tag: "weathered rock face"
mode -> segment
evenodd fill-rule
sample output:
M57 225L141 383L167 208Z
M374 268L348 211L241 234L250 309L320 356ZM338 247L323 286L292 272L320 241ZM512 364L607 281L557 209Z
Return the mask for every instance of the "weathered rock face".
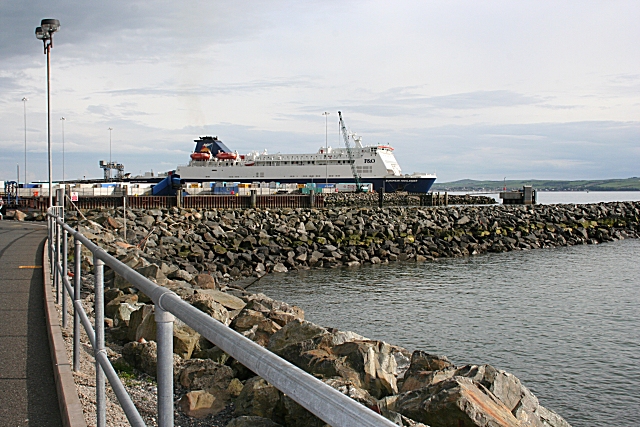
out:
M178 406L182 412L191 417L198 418L204 418L209 415L216 414L223 410L228 402L219 400L213 395L204 390L195 390L187 393L182 397L178 403Z
M127 362L136 368L152 376L156 376L157 366L157 343L154 341L140 343L138 342L130 342L123 347L123 357Z
M345 358L348 365L355 371L359 373L359 382L364 390L366 390L374 397L379 398L393 394L397 394L398 390L396 381L397 369L396 361L392 353L392 346L386 343L379 341L354 341L341 344L331 349L331 353L339 358Z
M399 397L394 408L400 413L412 419L429 425L433 427L455 427L459 426L468 427L474 426L481 427L521 427L521 423L513 415L506 406L491 394L486 392L483 386L469 378L459 377L454 377L428 387L407 393Z
M281 392L260 377L253 377L246 382L242 391L236 401L236 405L235 414L239 416L245 415L252 416L257 416L274 420L282 419L283 410L281 403Z

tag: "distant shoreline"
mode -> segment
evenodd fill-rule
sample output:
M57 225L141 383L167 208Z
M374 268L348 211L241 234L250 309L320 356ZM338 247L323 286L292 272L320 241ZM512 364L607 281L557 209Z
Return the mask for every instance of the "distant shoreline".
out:
M519 189L526 185L531 185L538 191L574 191L578 192L595 191L640 191L640 178L636 177L624 179L590 180L518 180L486 181L466 179L450 182L439 183L435 182L430 191L493 192L503 191L505 187L509 190L514 189Z

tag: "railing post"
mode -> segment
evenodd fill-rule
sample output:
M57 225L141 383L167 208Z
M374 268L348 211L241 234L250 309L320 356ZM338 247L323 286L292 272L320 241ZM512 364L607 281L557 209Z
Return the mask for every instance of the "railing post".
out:
M80 368L80 318L77 306L78 307L80 303L81 267L81 251L82 243L75 237L74 244L74 293L73 297L74 303L74 315L73 338L73 369L76 373Z
M96 355L101 352L105 352L104 335L104 262L94 254L95 294L94 302L95 322L95 345L94 352ZM96 358L96 405L97 427L106 427L106 404L105 381L105 376L97 357Z
M53 235L52 231L53 227L53 219L51 216L47 215L48 233L48 242L47 246L50 270L49 272L50 276L53 274L53 267L52 269L53 264L51 261L53 260L52 255L52 250L51 250L53 243ZM47 213L51 213L51 209L47 209Z
M62 327L66 329L67 327L67 319L68 315L67 310L67 292L64 283L65 280L68 280L68 231L65 229L63 229L63 247L62 254L63 258L62 263L63 268L62 271L62 280L61 284L62 292Z
M159 427L174 427L173 388L173 323L175 319L173 314L164 310L161 306L162 296L155 306L155 318L157 329L156 335L157 341L157 395L158 423Z
M54 279L56 295L56 303L59 304L60 302L60 276L58 268L60 261L60 226L54 218L55 236L55 247L54 252L55 250L54 261Z
M127 208L128 190L128 186L124 186L125 190L125 193L123 197L123 239L126 244L127 241L127 213L126 215Z

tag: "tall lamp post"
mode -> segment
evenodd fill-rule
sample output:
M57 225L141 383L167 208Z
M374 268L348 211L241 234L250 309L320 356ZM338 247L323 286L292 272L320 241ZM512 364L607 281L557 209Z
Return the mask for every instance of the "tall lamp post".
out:
M36 28L35 32L36 38L43 41L44 49L44 53L47 57L47 107L48 141L48 165L49 193L49 207L53 206L52 183L52 168L51 145L50 103L50 52L53 45L53 35L60 27L60 22L56 19L43 19L41 22L41 26Z
M110 151L109 158L109 181L111 181L112 175L111 165L112 161L112 132L113 128L111 127L108 128L109 132L109 147Z
M26 110L26 102L29 100L25 97L22 98L22 99L24 107L24 146L25 150L24 155L24 183L26 186L27 180L27 131Z
M61 117L60 119L62 126L62 176L63 186L65 182L65 145L64 126L64 122L66 121L65 117Z
M328 118L329 112L323 112L325 113L321 114L325 116L325 170L326 180L325 184L328 184Z

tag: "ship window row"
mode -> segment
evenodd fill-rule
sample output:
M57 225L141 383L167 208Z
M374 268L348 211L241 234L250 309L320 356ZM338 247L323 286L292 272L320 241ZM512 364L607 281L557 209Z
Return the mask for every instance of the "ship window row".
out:
M258 166L272 166L295 165L324 165L328 162L321 160L317 161L264 161L254 163ZM354 163L354 161L344 160L329 160L328 164L338 165L336 164L347 164Z
M372 173L373 171L373 167L371 166L356 166L356 171L359 173Z

